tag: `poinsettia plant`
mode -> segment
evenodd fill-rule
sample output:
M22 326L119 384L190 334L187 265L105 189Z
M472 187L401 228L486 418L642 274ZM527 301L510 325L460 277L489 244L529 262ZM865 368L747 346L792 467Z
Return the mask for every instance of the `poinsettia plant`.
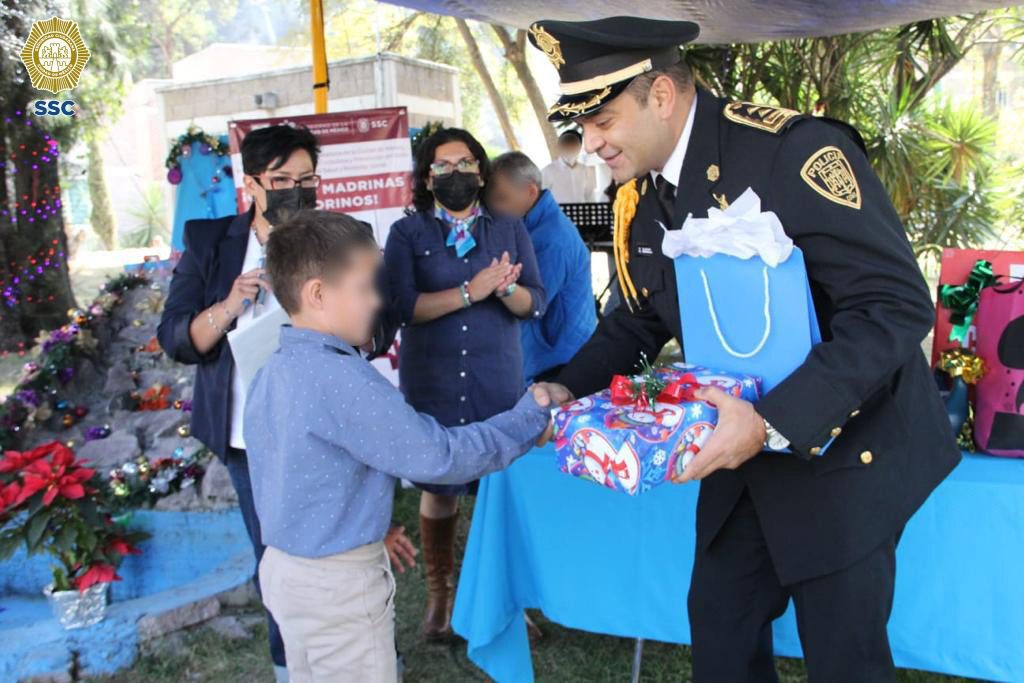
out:
M113 521L95 470L76 457L69 447L59 442L51 442L27 451L6 451L0 461L0 561L7 559L22 545L31 554L46 552L54 558L53 575L55 591L76 589L82 591L97 583L121 580L116 571L124 555L140 553L136 545L149 536L145 532L132 531Z

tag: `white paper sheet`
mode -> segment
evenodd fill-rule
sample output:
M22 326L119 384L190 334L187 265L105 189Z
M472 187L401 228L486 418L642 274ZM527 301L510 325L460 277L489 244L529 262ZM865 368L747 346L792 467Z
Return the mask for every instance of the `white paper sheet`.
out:
M278 307L273 310L265 313L241 330L236 329L231 331L227 335L239 376L246 390L256 373L279 347L280 336L279 327L288 322L288 316L283 308Z

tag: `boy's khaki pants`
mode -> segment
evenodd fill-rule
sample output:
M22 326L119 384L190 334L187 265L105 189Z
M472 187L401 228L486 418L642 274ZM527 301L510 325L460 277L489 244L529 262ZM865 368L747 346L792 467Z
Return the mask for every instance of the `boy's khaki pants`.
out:
M335 555L321 558L296 557L268 545L259 567L259 573L264 603L279 625L284 643L290 683L393 683L398 679L394 630L394 605L395 583L383 544L378 542Z

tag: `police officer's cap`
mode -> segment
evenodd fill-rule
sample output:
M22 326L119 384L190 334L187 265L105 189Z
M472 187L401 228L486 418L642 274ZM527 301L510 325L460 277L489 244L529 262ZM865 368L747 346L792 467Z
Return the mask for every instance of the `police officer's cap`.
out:
M679 46L695 40L699 33L699 26L692 22L659 20L620 16L584 22L541 20L532 24L529 30L530 42L546 55L559 72L561 97L549 111L548 119L553 122L569 120L596 111L620 94L636 76L649 71L663 69L681 60Z

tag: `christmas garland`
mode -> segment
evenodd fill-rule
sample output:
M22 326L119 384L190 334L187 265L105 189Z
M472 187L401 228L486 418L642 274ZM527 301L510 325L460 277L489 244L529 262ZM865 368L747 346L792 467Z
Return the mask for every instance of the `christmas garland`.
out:
M183 447L176 447L172 456L150 459L143 455L123 463L108 473L107 485L112 507L119 512L134 508L150 507L159 499L192 486L198 486L206 470L206 465L212 457L212 452L204 448L199 448L190 455L186 455Z
M142 275L127 273L110 279L101 289L99 295L87 309L69 309L69 323L48 333L41 333L37 341L38 358L25 364L21 376L12 393L0 403L0 450L14 449L18 446L25 432L30 431L37 424L49 419L56 412L63 413L62 422L68 428L87 414L87 408L72 406L68 400L59 398L61 388L74 378L78 359L95 354L97 342L91 333L97 324L105 320L113 309L122 301L123 294L129 290L149 284L149 280Z
M229 147L217 137L206 133L200 128L194 125L190 125L186 133L178 137L170 149L165 161L165 166L168 170L167 175L167 181L173 185L180 184L182 177L180 158L191 156L193 143L199 143L199 153L206 156L212 152L220 156L225 156L229 154ZM229 166L221 170L227 175L231 177L231 170ZM219 178L215 177L214 182L218 182Z

